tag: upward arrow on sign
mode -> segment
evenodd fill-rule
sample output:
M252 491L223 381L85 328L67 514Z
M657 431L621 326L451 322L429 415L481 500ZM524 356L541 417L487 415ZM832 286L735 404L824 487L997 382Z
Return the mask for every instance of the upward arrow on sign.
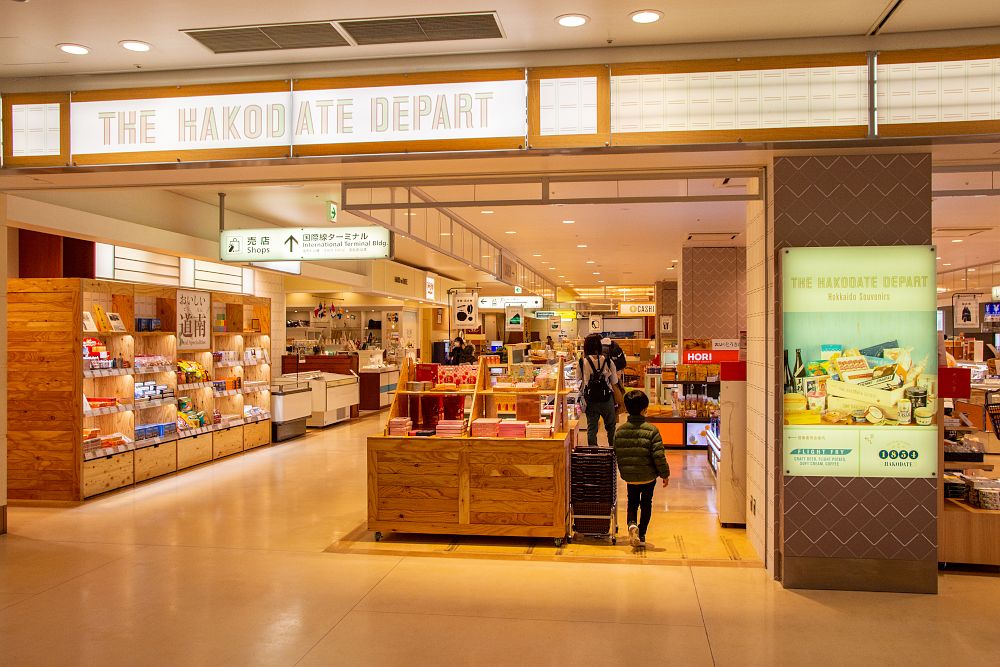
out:
M290 235L285 242L288 246L290 252L294 252L295 246L299 242L294 236Z

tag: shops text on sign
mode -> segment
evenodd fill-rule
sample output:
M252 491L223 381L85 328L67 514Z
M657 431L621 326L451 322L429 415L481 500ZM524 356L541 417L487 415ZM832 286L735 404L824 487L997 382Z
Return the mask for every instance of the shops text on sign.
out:
M327 228L281 228L226 230L220 233L220 258L224 261L237 262L254 261L386 259L391 257L391 231L381 227L347 227L334 230Z

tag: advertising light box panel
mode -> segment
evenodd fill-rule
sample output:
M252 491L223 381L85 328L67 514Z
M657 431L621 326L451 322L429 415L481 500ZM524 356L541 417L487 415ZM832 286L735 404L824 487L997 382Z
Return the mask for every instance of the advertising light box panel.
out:
M937 476L937 328L935 248L927 246L793 248L782 252L783 341L789 364L783 403L783 462L786 476L886 477L909 478Z

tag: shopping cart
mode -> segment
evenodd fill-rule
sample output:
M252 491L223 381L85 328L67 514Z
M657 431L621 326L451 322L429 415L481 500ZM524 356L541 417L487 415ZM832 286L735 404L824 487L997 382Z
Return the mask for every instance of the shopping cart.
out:
M616 544L618 531L617 514L617 466L614 449L605 447L576 446L571 454L571 534L610 540L612 544Z

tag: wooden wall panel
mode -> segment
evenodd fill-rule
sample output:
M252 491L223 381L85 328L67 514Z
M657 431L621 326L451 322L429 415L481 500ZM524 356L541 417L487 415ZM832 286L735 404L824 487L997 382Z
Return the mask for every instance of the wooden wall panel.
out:
M74 501L82 499L82 454L79 445L82 416L82 327L79 322L82 305L79 281L70 279L11 279L8 284L8 298L12 315L7 323L10 339L7 358L8 388L8 497L12 499Z

